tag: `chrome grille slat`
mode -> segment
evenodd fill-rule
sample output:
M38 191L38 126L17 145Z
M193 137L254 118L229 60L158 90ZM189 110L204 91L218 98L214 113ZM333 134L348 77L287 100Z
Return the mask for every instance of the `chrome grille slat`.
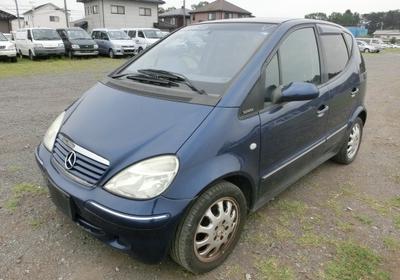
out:
M56 139L55 144L53 150L53 159L55 162L57 168L62 169L63 173L69 174L71 178L75 179L80 182L84 181L89 185L93 186L99 181L106 171L109 166L103 163L109 163L108 161L93 153L75 144L70 140L66 138L62 135L58 135ZM76 160L75 165L70 169L65 168L65 159L71 151L74 151L76 155ZM96 159L103 161L101 162L97 161ZM91 155L94 158L90 158Z

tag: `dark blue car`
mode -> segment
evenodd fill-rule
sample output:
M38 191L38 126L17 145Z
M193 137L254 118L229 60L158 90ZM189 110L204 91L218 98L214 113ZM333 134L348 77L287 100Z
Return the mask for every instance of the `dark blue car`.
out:
M248 213L259 208L301 177L329 159L344 164L350 164L357 155L366 118L364 103L366 76L365 65L354 38L344 27L323 21L303 20L235 19L237 20L207 22L187 27L169 36L113 72L103 81L97 84L63 112L50 127L37 150L36 158L49 183L49 189L54 203L75 222L87 231L115 248L129 252L148 262L158 262L169 253L175 261L194 273L206 272L220 265L232 251L237 243Z

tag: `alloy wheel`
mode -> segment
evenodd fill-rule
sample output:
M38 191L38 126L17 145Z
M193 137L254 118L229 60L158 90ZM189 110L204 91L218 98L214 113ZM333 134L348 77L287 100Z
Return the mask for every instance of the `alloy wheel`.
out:
M230 245L237 232L240 214L237 202L232 198L225 197L220 199L212 204L201 218L196 231L194 239L194 250L198 259L203 262L211 262L219 258Z
M361 135L361 128L359 124L357 122L352 128L349 138L347 149L347 155L349 159L352 159L356 154L359 148Z

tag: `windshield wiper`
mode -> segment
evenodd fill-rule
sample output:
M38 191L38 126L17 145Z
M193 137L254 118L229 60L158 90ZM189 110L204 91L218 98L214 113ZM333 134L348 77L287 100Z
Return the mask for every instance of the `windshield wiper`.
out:
M140 82L149 84L153 84L161 86L169 87L173 86L177 88L178 84L170 80L163 79L159 79L150 75L145 74L125 73L123 74L118 74L111 76L111 78L116 79L120 78L125 77L128 79Z
M191 81L188 78L181 74L175 73L170 71L155 69L140 69L136 71L138 72L147 75L151 76L157 79L165 79L176 82L182 83L186 85L192 90L200 94L206 94L206 93L203 89L199 89L193 85Z

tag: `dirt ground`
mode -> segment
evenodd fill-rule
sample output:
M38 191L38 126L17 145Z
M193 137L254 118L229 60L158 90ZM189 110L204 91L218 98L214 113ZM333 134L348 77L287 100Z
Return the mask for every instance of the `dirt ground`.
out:
M368 89L366 102L368 109L368 117L361 150L355 162L347 167L327 162L299 181L282 194L274 201L250 216L240 242L230 258L219 268L205 275L195 276L186 272L169 259L158 265L146 265L103 244L85 232L62 215L50 201L44 182L34 160L34 150L51 121L68 105L89 88L108 71L113 69L115 64L86 71L69 71L57 73L26 74L12 77L0 77L0 279L97 279L325 279L400 279L400 82L400 52L365 55L368 72ZM8 66L1 63L0 68Z

